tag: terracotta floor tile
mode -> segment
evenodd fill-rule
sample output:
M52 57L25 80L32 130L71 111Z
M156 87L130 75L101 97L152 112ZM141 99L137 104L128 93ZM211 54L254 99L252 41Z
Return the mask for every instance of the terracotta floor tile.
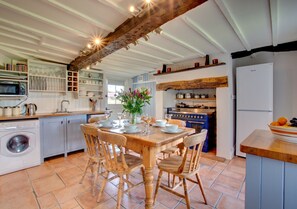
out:
M110 199L106 201L101 203L96 207L93 209L111 209L116 208L116 200L115 200L111 198L112 199Z
M27 172L29 176L30 180L33 180L44 177L54 175L55 173L54 169L47 164L42 164L42 165L27 169Z
M211 188L217 191L231 196L236 198L239 193L239 190L237 190L233 188L227 187L223 185L214 183Z
M219 163L216 163L214 167L211 169L219 172L222 172L227 166L227 164L221 162L217 162Z
M222 175L226 176L231 177L234 179L236 179L240 181L243 181L245 178L245 174L234 172L231 171L227 169L225 169L222 173Z
M102 195L99 203L97 203L97 198L99 190L96 190L95 195L92 194L91 190L89 190L79 195L75 198L81 207L85 209L92 209L109 200L113 198L105 192Z
M190 196L191 207L195 208L199 208L202 206L200 205L205 205L205 203L201 192L199 186L195 186L197 187L194 187L189 196ZM205 196L206 194L207 205L214 207L217 205L218 201L222 195L222 193L217 191L210 188L204 188ZM184 199L182 202L186 203L185 202Z
M61 209L73 209L78 207L81 208L77 201L74 199L72 199L65 202L66 203L61 203L60 205Z
M76 167L71 167L71 168L63 170L63 171L57 173L64 183L67 186L79 183L79 182L81 179L83 172L80 168Z
M61 189L55 190L53 193L57 199L60 204L72 199L85 192L89 189L90 189L90 187L83 184L75 184Z
M47 161L45 163L52 167L53 167L56 172L60 172L66 169L68 169L76 166L70 162L70 161L66 159L68 158L61 157L63 158L59 158Z
M240 191L240 190L242 186L243 182L242 180L238 180L232 177L226 176L224 175L220 175L220 177L219 175L215 181L216 184L219 184L224 186L230 188Z
M158 194L156 200L160 203L169 208L173 208L178 204L181 199L181 198L164 190L160 188L158 192Z
M138 207L138 205L140 205L143 201L144 203L144 199L142 200L134 198L132 197L134 196L129 196L128 194L124 194L122 197L121 205L125 208L133 209ZM117 200L117 197L117 196L113 198ZM132 189L131 194L133 191Z
M229 165L231 165L245 168L246 166L246 162L245 158L237 157L238 156L234 157L230 162Z
M207 165L211 167L216 166L214 165L218 162L217 161L210 159L202 157L200 160L200 164L202 164Z
M49 193L42 196L38 197L37 198L37 199L39 203L41 209L50 209L54 207L59 206L59 205L55 197L52 193Z
M65 187L65 186L61 179L56 175L51 175L53 176L46 177L32 181L32 184L35 192L37 196L41 196L48 193Z
M208 205L206 205L202 203L198 204L195 206L192 205L192 203L190 203L191 208L207 209L212 209L214 208ZM175 209L185 209L187 208L186 203L182 202L180 202Z
M246 169L247 168L238 166L232 165L228 165L225 170L227 170L231 172L238 173L244 175L246 174Z
M210 170L210 171L204 174L199 172L199 174L201 178L202 182L205 187L211 187L211 186L219 175L220 175L220 172L215 170Z
M220 201L217 206L217 209L244 209L244 201L233 198L226 195L223 195L221 199L220 200Z
M19 171L7 174L0 176L0 186L4 185L2 184L18 181L24 181L28 179L28 176L25 170L20 170L22 171Z
M25 192L21 191L14 194L16 194L14 199L11 199L7 201L2 202L1 200L0 202L0 208L7 209L39 209L37 201L33 193L31 192Z
M1 197L3 198L10 195L10 194L15 193L21 190L24 191L29 192L33 191L32 187L27 174L25 171L20 171L22 172L18 172L6 175L1 177L0 196Z

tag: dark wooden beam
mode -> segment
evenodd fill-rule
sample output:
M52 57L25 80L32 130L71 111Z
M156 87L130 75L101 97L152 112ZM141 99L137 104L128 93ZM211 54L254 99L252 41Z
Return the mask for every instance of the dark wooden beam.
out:
M183 14L188 11L198 6L207 1L208 0L159 0L154 3L152 7L148 10L141 16L134 17L127 20L117 28L116 27L115 31L107 35L104 39L104 45L100 48L96 50L85 56L80 56L78 57L70 63L70 70L78 70L90 65L100 60L106 56L120 49L137 40L162 25L178 16Z
M222 87L228 87L228 80L227 76L223 76L221 77L214 77L197 79L193 80L181 81L169 82L157 84L156 89L158 91L166 91L171 89L173 90L177 90L196 89L206 89Z

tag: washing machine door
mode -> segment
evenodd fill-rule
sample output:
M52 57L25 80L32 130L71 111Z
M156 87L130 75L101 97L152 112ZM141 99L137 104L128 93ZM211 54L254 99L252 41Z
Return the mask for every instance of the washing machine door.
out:
M33 133L27 132L14 132L1 137L1 154L5 156L19 156L24 155L30 152L34 149L35 145L35 136Z

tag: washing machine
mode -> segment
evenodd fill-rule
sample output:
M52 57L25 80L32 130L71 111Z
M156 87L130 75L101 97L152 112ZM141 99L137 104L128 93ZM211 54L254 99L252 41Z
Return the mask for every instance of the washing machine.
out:
M23 121L4 122L0 122L0 175L6 174L12 172L27 168L41 164L40 141L39 120L21 120Z

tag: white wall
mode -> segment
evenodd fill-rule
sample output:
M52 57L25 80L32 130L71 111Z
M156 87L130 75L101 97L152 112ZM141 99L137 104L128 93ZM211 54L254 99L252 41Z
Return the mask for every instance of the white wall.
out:
M215 67L205 68L177 73L155 76L156 84L166 82L185 80L192 80L202 78L213 77L228 76L228 88L218 88L216 92L217 98L217 156L222 157L228 159L232 159L234 155L234 105L233 96L234 92L233 83L233 77L232 62L231 58L229 54L219 54L210 56L210 60L213 58L218 58L220 62L224 62L227 64ZM156 118L163 118L163 113L164 108L170 106L174 106L174 103L176 91L172 91L157 91L156 96Z
M297 51L291 52L279 52L275 53L269 52L260 52L255 54L251 57L240 58L233 60L233 64L234 68L241 66L273 62L274 66L274 89L273 87L274 95L274 120L281 116L284 116L290 119L297 116L297 66L296 62L297 58Z

